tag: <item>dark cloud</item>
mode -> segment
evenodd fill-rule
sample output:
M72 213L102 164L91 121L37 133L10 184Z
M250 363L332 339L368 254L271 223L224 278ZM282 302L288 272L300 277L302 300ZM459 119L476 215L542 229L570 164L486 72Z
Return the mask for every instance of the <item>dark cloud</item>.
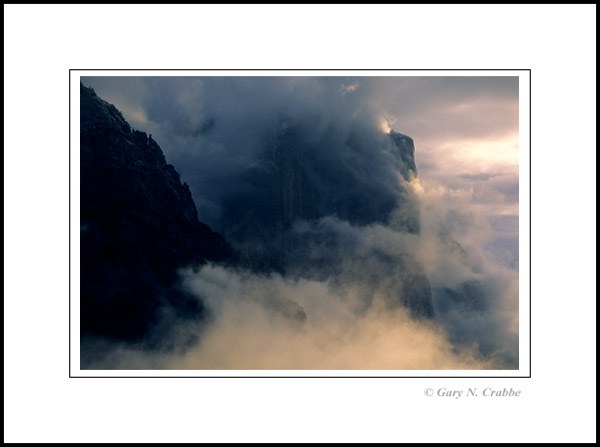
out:
M206 338L189 353L158 357L122 347L105 357L105 364L118 365L128 355L168 367L215 367L352 368L435 369L439 367L512 368L518 365L518 258L518 230L511 219L496 218L510 208L518 217L518 173L515 168L513 139L518 130L518 78L503 77L258 77L187 77L83 78L100 96L115 104L135 128L150 132L191 188L200 219L224 234L243 251L258 256L266 266L278 266L268 274L229 270L214 265L183 273L186 286L213 310L216 319ZM414 179L387 132L390 127L413 137L417 145L416 159L420 180ZM406 312L408 283L412 289L431 289L435 323L419 317L430 311ZM280 315L297 311L292 302L300 306L308 319L305 325L288 325ZM383 334L389 334L406 361L386 362L390 347ZM409 332L422 343L422 352L411 347ZM360 354L375 352L372 363ZM284 197L268 191L275 184ZM302 197L318 197L305 206ZM282 355L286 345L293 356ZM316 347L325 339L323 350Z
M329 132L331 141L344 142L359 123L365 136L387 120L394 129L413 137L417 143L417 159L421 179L439 179L447 174L485 176L490 174L480 160L496 155L493 151L512 150L498 145L482 151L483 143L500 140L516 135L518 128L518 77L276 77L184 77L95 77L82 79L122 111L133 126L151 133L161 146L168 160L179 168L184 180L190 184L201 216L210 224L218 226L219 206L222 195L246 186L232 181L254 161L273 122L282 116L293 117L310 124L311 130L307 135L316 145ZM518 185L518 178L512 177L511 182Z

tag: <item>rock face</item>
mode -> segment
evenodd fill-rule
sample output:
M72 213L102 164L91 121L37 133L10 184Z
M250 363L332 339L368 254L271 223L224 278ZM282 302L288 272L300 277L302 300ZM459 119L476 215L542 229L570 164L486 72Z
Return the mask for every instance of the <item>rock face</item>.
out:
M406 135L391 130L389 135L393 142L396 149L395 154L400 161L395 166L407 182L418 176L415 160L415 148L413 139ZM420 215L418 204L415 198L408 194L403 197L402 203L395 210L395 223L396 229L413 234L420 234Z
M176 169L167 163L159 145L147 134L131 129L118 110L82 85L80 91L81 185L81 335L158 344L169 338L169 321L198 320L208 316L202 302L179 287L178 268L215 262L267 273L275 272L319 279L333 278L332 284L356 281L374 290L383 289L396 291L388 305L392 307L405 306L416 316L430 318L433 314L429 281L408 252L395 257L376 251L357 253L346 243L339 230L340 221L350 229L375 224L390 225L392 213L394 231L418 234L420 230L418 209L413 198L397 176L409 182L416 174L413 139L395 132L374 141L386 145L385 162L369 160L368 149L374 143L358 131L351 135L339 151L323 150L330 144L339 144L336 134L316 142L307 137L311 129L300 127L291 120L282 120L265 144L262 157L244 173L246 188L237 195L225 199L223 211L227 225L222 231L226 239L198 220L197 211L188 186L182 183ZM301 306L285 297L272 297L260 304L292 320L303 321L307 318ZM159 340L152 340L152 334L158 334Z
M404 168L402 171L404 177L408 180L411 175L417 176L417 170L415 160L415 148L413 139L403 134L391 130L390 135L397 149Z
M371 169L365 159L365 144L357 135L346 142L347 150L337 152L335 156L327 156L331 152L322 147L336 143L335 137L317 143L308 141L305 134L310 131L301 127L290 119L280 121L278 130L273 138L265 142L266 147L261 159L244 173L246 190L225 200L224 213L228 228L223 230L226 237L237 245L243 253L262 259L270 269L285 270L285 257L290 251L290 230L295 223L331 216L358 226L387 222L391 212L399 208L403 210L403 217L397 223L397 230L412 233L419 233L419 212L408 192L400 187L395 189L388 186L397 179L378 185L369 178ZM389 161L407 182L417 175L414 157L414 143L409 137L395 132L390 135L395 147ZM340 153L349 154L346 160L336 158Z
M417 176L414 142L409 136L394 132L379 140L368 140L359 132L352 133L345 142L342 150L329 150L328 145L340 144L335 133L316 142L307 137L311 130L289 119L282 119L275 133L265 143L265 149L260 160L244 173L247 188L236 196L227 198L224 205L225 220L229 226L223 230L226 237L246 258L259 262L267 271L315 277L322 280L341 273L342 265L348 272L347 259L356 259L356 254L348 251L338 233L318 224L319 219L332 217L340 221L359 227L375 224L388 225L394 212L393 227L397 231L415 234L420 233L419 210L415 198L397 177L398 173L406 183ZM415 264L408 253L403 257L381 261L377 253L371 253L363 260L368 264L382 264L376 275L359 268L351 269L353 279L371 282L375 288L393 278L398 291L398 298L390 306L405 305L417 316L433 317L433 310L429 280ZM374 165L368 154L370 144L381 144L389 146L388 166ZM379 175L386 177L379 182L372 177ZM299 224L304 226L305 231L298 231Z
M142 339L165 312L170 312L175 319L202 318L203 304L178 288L176 269L189 264L200 265L208 261L233 262L234 252L220 235L198 220L196 208L187 185L182 185L176 169L167 163L161 149L151 137L142 132L132 130L115 107L100 99L93 90L80 85L81 109L80 135L81 141L80 187L81 195L81 334L111 337L128 340Z

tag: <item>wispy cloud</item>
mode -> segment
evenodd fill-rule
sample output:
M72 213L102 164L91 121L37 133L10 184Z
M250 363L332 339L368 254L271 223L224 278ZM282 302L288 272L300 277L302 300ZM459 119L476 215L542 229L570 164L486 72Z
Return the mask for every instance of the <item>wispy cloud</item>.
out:
M352 83L347 85L343 84L341 84L341 95L343 96L349 93L353 92L358 88L360 84L357 80Z
M211 308L213 323L206 327L188 327L181 330L201 333L200 342L186 353L150 353L119 345L94 361L104 365L147 364L181 368L250 368L419 369L515 367L518 361L518 224L518 88L516 78L471 77L467 78L361 78L357 80L304 77L266 78L154 78L86 78L82 82L93 86L99 95L122 106L125 117L141 126L145 117L147 128L191 188L201 219L225 234L238 222L232 209L248 208L249 214L260 209L260 200L237 200L259 189L264 152L282 120L291 119L298 125L299 144L309 152L303 154L307 177L317 181L321 195L370 207L395 201L409 190L417 199L422 231L417 235L396 231L405 211L401 206L386 219L370 225L354 225L334 215L310 222L299 222L290 230L308 237L301 247L305 259L322 260L324 256L335 269L319 271L319 262L297 264L284 276L266 276L214 266L183 273L184 284ZM415 320L401 308L382 310L382 303L393 301L402 287L398 267L416 265L430 278L436 324ZM420 180L407 184L396 171L390 139L384 132L391 128L414 138ZM333 180L340 165L352 175L352 181L342 186ZM292 303L300 305L307 319L293 323L283 313L299 313ZM330 240L327 252L310 241ZM369 311L360 311L367 301L374 305Z

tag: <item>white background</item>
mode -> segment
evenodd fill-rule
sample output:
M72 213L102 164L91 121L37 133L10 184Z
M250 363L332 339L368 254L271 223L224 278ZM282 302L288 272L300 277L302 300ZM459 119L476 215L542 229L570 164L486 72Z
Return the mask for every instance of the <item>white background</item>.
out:
M451 442L464 441L595 442L596 373L595 317L596 37L595 6L412 6L390 5L367 6L208 6L4 5L5 122L4 181L5 240L4 399L5 442L310 442ZM68 374L68 190L68 72L69 68L279 68L409 69L442 68L532 69L532 378L492 379L230 379L69 379ZM461 389L488 387L521 389L520 398L448 398L424 396L425 387Z

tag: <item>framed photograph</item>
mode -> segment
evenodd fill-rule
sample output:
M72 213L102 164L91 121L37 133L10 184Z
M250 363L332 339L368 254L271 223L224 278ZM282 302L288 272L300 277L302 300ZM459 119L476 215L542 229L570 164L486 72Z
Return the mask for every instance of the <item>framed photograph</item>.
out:
M241 4L5 5L4 222L4 312L5 442L262 443L375 443L596 442L596 5Z
M530 377L530 70L85 70L70 70L70 377Z

